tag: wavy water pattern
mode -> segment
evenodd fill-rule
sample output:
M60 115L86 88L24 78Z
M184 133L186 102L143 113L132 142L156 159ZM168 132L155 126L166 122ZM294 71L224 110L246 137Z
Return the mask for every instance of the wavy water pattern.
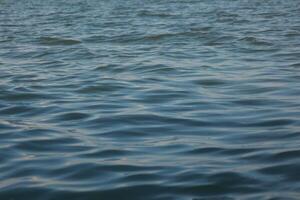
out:
M70 1L48 0L0 0L0 200L64 199L81 200L117 199L144 200L150 199L167 200L176 199L191 200L244 199L251 200L258 199L273 200L278 199L297 200L300 196L300 34L299 0L237 0L231 1L199 0L129 0L125 1L113 0L74 0Z

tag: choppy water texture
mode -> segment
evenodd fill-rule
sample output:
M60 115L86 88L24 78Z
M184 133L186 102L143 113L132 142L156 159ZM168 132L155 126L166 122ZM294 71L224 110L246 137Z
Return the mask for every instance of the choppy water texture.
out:
M123 200L147 199L169 200L262 199L271 200L300 198L300 4L299 0L160 0L75 0L69 1L49 0L0 0L0 200L36 199L51 200L69 199L76 200Z

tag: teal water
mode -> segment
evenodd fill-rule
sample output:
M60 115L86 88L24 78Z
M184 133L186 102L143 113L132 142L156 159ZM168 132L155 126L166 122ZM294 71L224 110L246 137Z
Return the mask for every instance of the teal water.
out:
M0 200L58 200L62 199L79 200L167 200L171 199L188 200L244 199L251 200L300 199L300 1L296 0L218 0L126 0L74 0L70 1L48 0L0 0Z

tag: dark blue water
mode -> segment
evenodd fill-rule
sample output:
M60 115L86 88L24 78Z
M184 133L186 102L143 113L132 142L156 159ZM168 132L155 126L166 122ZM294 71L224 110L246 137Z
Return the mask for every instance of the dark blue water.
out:
M300 199L300 1L296 0L147 0L74 0L70 1L56 0L0 0L0 200L7 200L107 200L147 200L152 199L165 200L174 199L185 200L248 199L283 200Z

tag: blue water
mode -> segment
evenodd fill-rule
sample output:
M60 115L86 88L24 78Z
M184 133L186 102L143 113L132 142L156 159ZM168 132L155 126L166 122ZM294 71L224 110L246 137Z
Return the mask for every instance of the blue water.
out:
M0 200L124 200L174 200L211 200L244 199L287 200L300 199L300 1L296 0L147 0L74 0L70 1L50 0L0 0Z

